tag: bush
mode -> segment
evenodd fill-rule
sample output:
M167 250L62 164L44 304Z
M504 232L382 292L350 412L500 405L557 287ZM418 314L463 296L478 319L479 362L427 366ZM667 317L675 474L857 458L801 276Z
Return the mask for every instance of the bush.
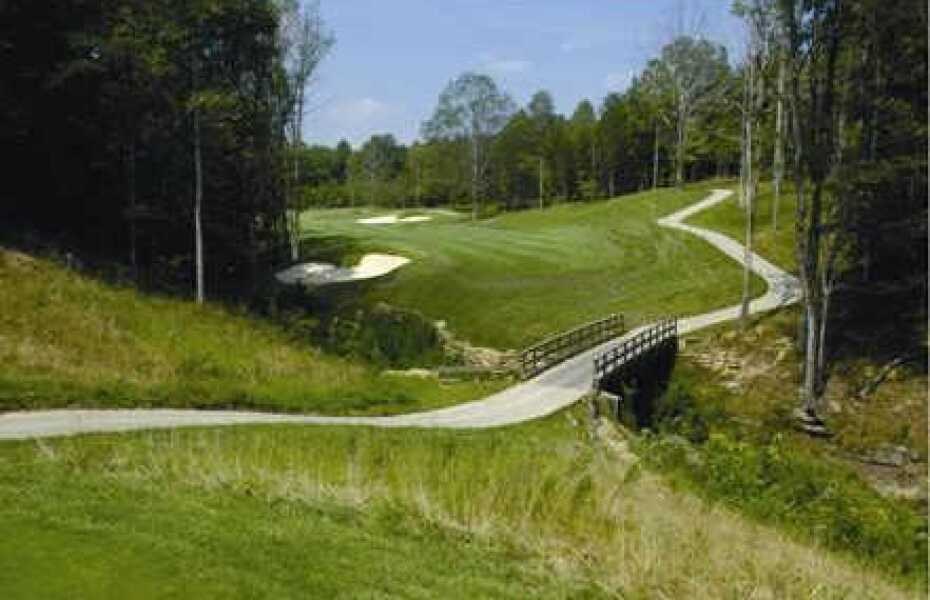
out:
M685 377L678 377L670 383L664 394L657 399L655 411L655 427L657 431L683 436L693 443L703 443L707 441L712 428L726 424L726 416L722 403L716 399L708 399L702 398L699 402L693 383Z
M397 368L405 368L440 364L443 360L443 343L438 331L433 323L415 311L403 310L380 303L370 308L357 306L345 307L327 318L321 325L321 341L327 348L340 354L357 356L379 365Z
M905 507L876 493L854 473L838 463L813 458L787 444L779 434L768 444L757 444L716 433L710 435L707 443L695 448L686 448L674 439L661 436L645 436L638 443L638 451L647 463L671 475L674 480L687 486L710 500L724 502L760 521L775 524L834 550L847 551L897 576L927 581L927 561L926 522ZM698 454L698 460L687 460L688 452Z

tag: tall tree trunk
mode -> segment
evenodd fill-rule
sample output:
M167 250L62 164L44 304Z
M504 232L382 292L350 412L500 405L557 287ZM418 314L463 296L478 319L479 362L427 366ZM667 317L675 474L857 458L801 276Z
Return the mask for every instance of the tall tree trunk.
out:
M597 163L596 148L596 144L592 133L592 139L590 148L591 158L591 165L590 178L592 182L597 182Z
M478 214L478 197L479 163L479 152L477 134L473 132L472 149L472 184L471 188L472 204L472 220L477 222Z
M291 248L291 260L296 263L299 259L299 229L300 223L299 204L299 196L300 190L299 183L300 173L299 169L300 161L299 152L302 147L302 125L304 109L305 87L305 81L301 79L298 83L298 91L293 140L294 151L293 156L293 183L292 188L290 232Z
M746 174L746 157L747 153L746 142L746 118L745 111L741 117L740 138L740 153L739 180L737 200L739 208L745 208Z
M544 204L544 183L543 174L544 162L542 157L540 156L538 166L538 188L539 208L543 210Z
M205 295L204 288L203 242L202 221L202 208L203 194L202 171L201 136L200 108L196 104L193 108L193 124L194 142L193 157L195 176L194 218L195 240L195 256L196 300L198 304L203 304ZM193 89L196 94L199 89L199 59L195 51L193 61Z
M832 293L832 283L828 279L829 276L825 276L822 286L821 292L822 296L821 311L819 323L816 365L817 380L815 383L815 387L818 397L822 395L826 384L826 340L829 317L830 302Z
M741 311L741 323L744 328L748 327L749 312L752 256L752 229L754 190L753 155L753 137L752 133L754 113L755 94L754 76L754 60L750 59L749 67L748 98L746 105L750 109L743 114L745 146L745 154L744 165L746 173L743 178L745 186L744 196L745 208L745 232L743 289Z
M203 194L202 175L201 136L201 129L199 109L195 107L193 112L194 146L195 191L194 206L195 248L196 292L197 303L204 303L204 274L203 251L202 216L202 199Z
M685 148L686 132L685 132L687 116L683 107L679 107L679 111L677 129L676 162L676 187L680 189L684 186L684 170Z
M776 114L773 171L773 192L772 215L772 227L773 233L777 231L781 188L784 171L784 98L785 68L784 59L779 48L777 87Z
M136 145L135 136L133 135L130 142L128 150L128 192L129 214L130 254L130 261L133 279L138 282L137 244L136 211L137 198L136 183Z
M818 347L820 326L818 308L814 302L807 302L804 308L805 328L804 364L802 386L802 409L809 414L817 413L817 391L819 378L817 374L818 359L819 353Z
M658 186L659 164L659 126L658 119L656 119L654 125L654 141L653 164L653 190L656 190Z

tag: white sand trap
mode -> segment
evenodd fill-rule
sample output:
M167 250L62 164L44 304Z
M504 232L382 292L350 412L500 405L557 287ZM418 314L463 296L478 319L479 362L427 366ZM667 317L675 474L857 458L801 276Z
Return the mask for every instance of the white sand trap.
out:
M401 218L395 214L382 216L359 219L356 222L360 224L377 225L386 224L407 223L422 222L433 220L431 216L419 215Z
M446 216L455 217L459 217L463 216L463 213L452 210L446 209L431 209L434 213Z
M349 268L338 267L329 263L320 263L314 262L298 264L279 272L275 276L278 281L285 284L302 284L308 286L319 286L328 284L372 279L386 275L410 262L407 258L393 255L372 253L365 255L356 266Z

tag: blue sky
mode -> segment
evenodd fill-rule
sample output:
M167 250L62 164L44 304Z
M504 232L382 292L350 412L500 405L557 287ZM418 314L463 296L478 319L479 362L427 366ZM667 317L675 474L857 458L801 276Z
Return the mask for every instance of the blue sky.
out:
M336 45L321 66L310 90L310 104L305 123L305 142L332 145L344 138L357 145L375 133L392 133L405 144L417 139L421 123L430 116L442 88L454 77L469 69L489 74L522 106L536 90L547 89L552 93L558 110L569 115L580 100L587 98L598 104L609 91L622 91L632 77L678 31L702 30L706 36L727 45L732 59L738 48L741 25L729 12L730 0L320 0L322 17L336 36Z

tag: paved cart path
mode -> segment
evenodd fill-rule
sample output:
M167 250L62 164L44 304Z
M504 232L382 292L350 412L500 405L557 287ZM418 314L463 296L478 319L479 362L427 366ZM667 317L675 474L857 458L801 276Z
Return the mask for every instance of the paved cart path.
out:
M382 417L336 417L292 415L234 411L211 411L156 409L121 410L59 410L9 413L0 415L0 439L24 439L98 432L118 432L147 429L252 424L357 425L383 427L448 428L487 428L509 425L543 417L572 404L590 390L593 374L593 355L638 332L640 328L611 341L580 354L526 381L483 399L433 411ZM706 199L658 220L658 225L683 231L702 238L741 264L744 260L744 249L740 243L719 233L682 223L688 218L725 200L733 192L726 190L714 190ZM751 260L751 269L766 281L769 291L751 302L751 313L764 312L796 302L798 298L798 282L794 277L754 253ZM679 333L684 334L739 317L740 305L680 319Z

